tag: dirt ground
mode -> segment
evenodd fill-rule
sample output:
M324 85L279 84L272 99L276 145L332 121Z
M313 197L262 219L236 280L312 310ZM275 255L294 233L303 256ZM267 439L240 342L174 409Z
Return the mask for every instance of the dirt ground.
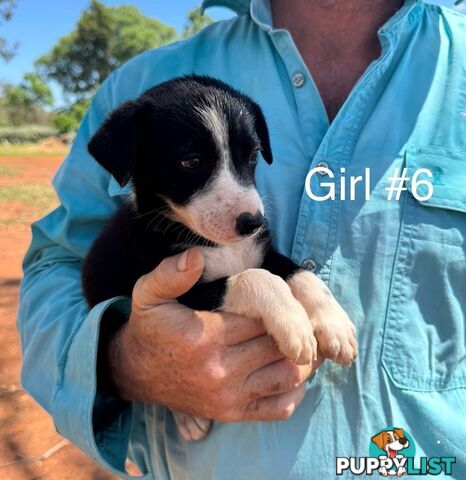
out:
M50 185L51 178L65 154L65 149L47 149L45 154L33 149L12 149L11 154L3 146L0 150L0 480L34 480L38 479L57 480L108 480L116 478L96 466L79 451L56 432L49 416L21 387L19 378L21 361L19 340L15 325L19 284L21 279L21 261L30 240L29 224L52 209L56 201Z

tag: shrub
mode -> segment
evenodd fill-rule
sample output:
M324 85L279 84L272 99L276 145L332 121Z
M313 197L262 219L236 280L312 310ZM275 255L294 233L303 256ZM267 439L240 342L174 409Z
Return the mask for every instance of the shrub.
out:
M64 133L73 132L77 130L84 115L89 105L89 101L85 101L81 102L78 102L73 105L67 109L63 110L54 115L53 123L55 127L59 133Z
M34 143L57 134L56 128L37 125L24 125L26 126L14 127L0 127L0 143L6 143L6 142L14 144L29 143Z

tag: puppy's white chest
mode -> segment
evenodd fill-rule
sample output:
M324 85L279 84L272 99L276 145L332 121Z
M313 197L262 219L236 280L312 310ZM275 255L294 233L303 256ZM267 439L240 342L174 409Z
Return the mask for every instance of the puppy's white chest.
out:
M250 268L256 268L260 266L264 257L264 248L261 242L259 244L255 238L248 238L228 246L210 247L201 247L205 258L205 269L202 278L203 282L209 282L224 277L229 277L242 272Z

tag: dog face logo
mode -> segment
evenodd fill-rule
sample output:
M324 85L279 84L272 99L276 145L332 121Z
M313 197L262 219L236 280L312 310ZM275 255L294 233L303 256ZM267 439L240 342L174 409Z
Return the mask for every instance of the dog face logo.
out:
M394 458L398 455L399 451L409 447L409 440L406 438L403 430L395 428L394 430L383 431L376 435L371 439L379 448L387 452L387 456L390 458Z
M371 438L371 441L380 449L386 452L386 457L382 455L378 457L382 459L386 458L400 460L405 457L401 451L409 447L410 443L403 430L404 429L394 428L391 430L380 431L379 433ZM405 466L399 466L394 469L388 469L382 466L379 470L379 473L383 476L395 475L401 477L407 473Z

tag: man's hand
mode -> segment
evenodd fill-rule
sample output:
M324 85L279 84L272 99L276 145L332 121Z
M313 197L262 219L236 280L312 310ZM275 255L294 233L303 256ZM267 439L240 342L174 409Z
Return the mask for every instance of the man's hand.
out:
M260 320L219 312L194 311L178 303L175 299L189 290L201 276L205 264L201 250L192 249L182 254L165 259L155 270L140 278L133 291L132 308L130 319L108 345L106 368L119 395L123 399L162 405L194 415L227 422L244 421L268 421L288 418L303 399L305 391L304 382L321 362L321 358L313 365L298 366L282 355L276 347L272 338L266 335Z

